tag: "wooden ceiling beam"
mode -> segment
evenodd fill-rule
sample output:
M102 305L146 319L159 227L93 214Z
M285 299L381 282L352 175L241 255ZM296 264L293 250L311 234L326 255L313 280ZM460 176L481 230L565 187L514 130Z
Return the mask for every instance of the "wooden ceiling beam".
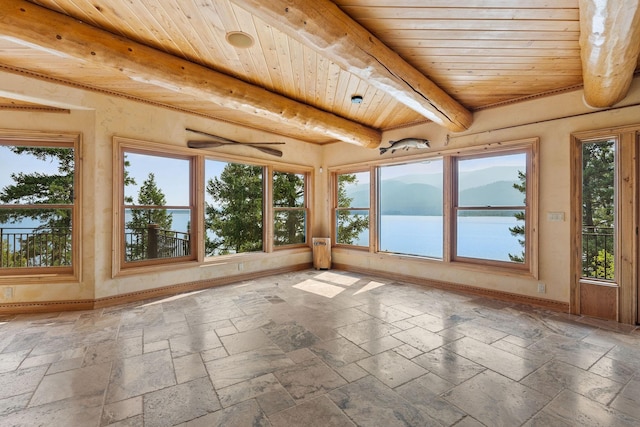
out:
M116 73L121 73L136 82L157 87L160 93L169 91L187 94L223 107L241 111L247 114L247 124L251 124L251 116L258 116L277 123L296 127L313 134L370 148L378 147L382 137L379 131L336 115L293 100L196 64L90 26L64 15L22 0L3 0L0 10L0 37L56 55L62 55L91 65L104 67ZM99 88L101 82L95 82Z
M339 65L345 70L354 74L431 120L455 132L464 131L471 125L473 118L471 113L439 87L388 47L329 0L230 0L235 4Z
M638 61L640 50L640 3L636 0L579 0L580 16L580 37L581 57L583 72L585 102L591 106L600 108L612 106L620 101L627 95Z

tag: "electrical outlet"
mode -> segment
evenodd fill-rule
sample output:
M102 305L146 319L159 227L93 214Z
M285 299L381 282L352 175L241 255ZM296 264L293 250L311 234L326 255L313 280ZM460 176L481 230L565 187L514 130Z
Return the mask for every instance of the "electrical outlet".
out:
M244 268L243 263L238 263L238 271L242 271L243 269Z
M538 290L537 288L538 293L546 293L546 285L544 283L540 282L538 284Z
M7 299L12 299L13 297L13 287L5 287L4 290L4 298Z

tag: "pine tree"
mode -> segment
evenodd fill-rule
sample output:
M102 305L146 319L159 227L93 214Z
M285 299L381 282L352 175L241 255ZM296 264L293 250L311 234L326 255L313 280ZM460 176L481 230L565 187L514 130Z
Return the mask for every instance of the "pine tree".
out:
M171 229L172 221L172 216L165 208L136 208L131 210L131 220L126 223L126 228L130 230L136 235L141 236L141 238L127 244L127 261L146 259L152 257L162 257L171 252L173 242ZM139 191L137 198L137 206L149 206L160 207L166 205L166 200L165 196L157 186L154 173L149 173L148 177L143 183ZM154 250L152 256L149 252L150 247L149 243L150 233L156 232L156 228L158 233L164 238L158 242L157 253Z
M72 209L68 208L48 208L47 205L72 205L74 198L74 170L75 166L74 149L68 148L18 146L9 146L9 150L18 155L30 155L41 161L57 163L57 173L46 174L37 172L29 173L15 173L10 176L15 183L5 186L0 192L0 201L6 204L41 205L43 208L24 209L20 208L0 210L0 224L16 224L25 219L36 220L40 225L20 239L14 253L7 249L4 258L9 258L14 266L36 265L41 266L62 266L71 265L71 221ZM2 265L7 266L5 260Z
M207 237L205 244L207 255L216 255L258 251L263 250L263 167L230 163L224 167L219 178L215 177L207 182L206 191L213 199L215 203L206 205L206 229L214 232L214 238Z
M304 201L305 181L302 175L291 173L274 172L273 187L273 203L274 207L294 208L304 208ZM275 212L274 231L274 242L275 246L299 243L304 243L305 239L305 213L304 209L297 209L285 211Z
M363 230L367 230L369 226L369 220L368 216L356 215L351 215L351 212L345 209L340 209L337 212L336 224L337 222L337 242L343 244L353 244ZM340 174L338 181L338 207L350 207L354 198L349 197L346 190L346 185L350 184L354 185L357 184L357 176L354 174Z
M517 237L520 245L524 248L525 246L525 224L520 225L520 224L509 228L511 235ZM513 184L513 188L517 190L521 193L526 196L526 176L525 172L518 171L519 182ZM509 258L512 262L523 263L525 262L525 254L524 250L519 254L508 254ZM513 214L517 221L525 222L525 211L520 211ZM525 198L524 202L526 205L526 197Z

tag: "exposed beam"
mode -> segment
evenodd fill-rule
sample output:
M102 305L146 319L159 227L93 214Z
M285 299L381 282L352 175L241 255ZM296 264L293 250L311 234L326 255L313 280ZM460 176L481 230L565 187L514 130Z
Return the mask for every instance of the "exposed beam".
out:
M356 75L431 120L455 132L467 130L472 121L472 114L444 91L403 59L329 0L230 0L234 3L339 65L346 70Z
M21 0L2 0L0 11L0 37L56 54L65 56L96 66L104 67L116 73L121 73L137 83L157 86L159 90L182 93L228 108L248 113L247 124L251 124L251 116L259 116L277 123L295 127L314 134L370 148L376 148L381 142L381 132L352 121L293 100L204 67L90 26L67 16Z
M627 95L638 61L638 57L640 50L640 2L636 0L580 0L579 4L580 12L580 42L585 98L586 103L594 107L607 107L615 104L623 99Z

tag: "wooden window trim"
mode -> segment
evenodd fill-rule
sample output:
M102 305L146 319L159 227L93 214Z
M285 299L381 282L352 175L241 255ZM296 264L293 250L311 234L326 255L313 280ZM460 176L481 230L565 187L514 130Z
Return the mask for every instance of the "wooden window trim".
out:
M503 274L518 277L527 277L538 278L539 272L538 268L539 178L539 137L532 137L510 141L491 143L473 147L457 148L450 148L425 154L408 155L393 159L375 160L357 164L345 164L328 168L331 174L332 220L332 245L341 250L367 250L382 256L395 257L421 263L435 263L448 265L470 270ZM529 150L528 165L531 175L527 182L527 197L531 202L527 204L528 232L525 251L529 256L529 263L525 269L515 263L459 258L454 260L455 227L452 223L452 212L455 205L454 195L457 184L455 174L451 172L456 156L494 156L504 152L513 152L518 150ZM444 245L442 259L431 258L419 256L378 252L377 243L378 239L377 220L377 167L424 161L433 158L443 158L443 183ZM371 174L370 233L369 247L336 244L337 178L338 174L365 172L369 170Z
M312 192L314 188L313 173L313 167L297 164L273 161L261 161L257 159L223 153L214 153L208 152L204 154L197 154L201 172L198 178L198 187L197 194L200 211L199 216L204 218L204 194L206 190L205 173L205 161L209 160L221 162L236 163L253 166L263 167L263 250L259 252L250 252L211 256L204 257L204 227L199 228L202 235L198 235L199 255L198 262L214 265L222 261L233 259L239 262L249 262L255 259L260 259L271 253L287 251L311 250L311 226L313 222L313 213L309 207L313 205ZM273 215L272 178L274 170L305 175L305 192L307 215L307 242L304 244L290 245L279 247L273 246Z
M376 229L374 217L375 213L375 204L377 189L375 182L375 168L372 166L363 168L361 165L360 167L337 169L330 170L331 176L331 201L332 199L331 238L332 246L339 248L353 249L362 251L366 250L372 252L377 244L375 244ZM337 212L342 210L355 211L362 211L368 213L369 221L369 246L351 245L337 242ZM369 208L342 207L338 206L338 176L348 174L357 174L360 173L368 173L370 190L369 201Z
M77 283L82 280L82 214L82 147L82 137L81 133L65 132L51 132L41 131L0 129L0 143L7 145L66 147L74 149L74 205L45 205L52 207L63 206L72 210L72 265L68 267L46 267L22 269L18 268L0 270L0 285L5 284L15 285L18 278L20 284L41 284L44 278L49 283L72 282Z
M146 273L160 269L172 269L179 265L191 265L199 259L200 249L199 239L200 233L200 224L197 220L200 210L198 209L197 178L200 174L200 166L197 158L191 150L185 148L128 138L113 136L113 210L112 243L113 248L112 265L112 277L137 273ZM130 262L125 261L124 218L124 212L126 208L145 207L140 205L126 205L124 201L124 153L130 153L184 160L189 161L189 203L188 208L191 212L190 235L191 254L187 256L171 258L163 258ZM161 208L166 209L186 209L186 206L167 206Z
M307 170L297 169L294 167L285 167L287 168L268 166L268 172L270 179L269 183L270 189L267 193L269 195L270 207L269 213L270 222L269 237L268 241L270 242L269 252L272 252L305 247L310 247L311 243L311 226L312 222L310 206L311 173ZM303 175L304 179L304 198L303 207L275 207L273 204L273 178L275 172ZM276 246L274 242L274 232L273 227L275 219L275 214L280 211L304 211L305 215L305 242L286 245Z
M531 271L531 260L533 248L530 243L531 237L531 226L529 222L533 211L532 206L537 204L537 198L533 201L530 193L532 189L530 178L537 182L537 177L534 173L532 163L533 147L529 146L513 147L504 150L476 153L462 153L458 155L452 156L452 163L449 173L454 184L452 190L450 201L449 219L451 232L449 242L451 246L450 258L452 263L464 263L481 265L511 270ZM458 212L467 210L483 210L490 211L513 210L524 210L526 219L525 226L525 263L519 263L461 256L457 254L457 224ZM465 160L496 157L513 154L526 154L526 174L527 178L526 201L524 205L512 206L458 206L459 195L458 180L458 161Z

